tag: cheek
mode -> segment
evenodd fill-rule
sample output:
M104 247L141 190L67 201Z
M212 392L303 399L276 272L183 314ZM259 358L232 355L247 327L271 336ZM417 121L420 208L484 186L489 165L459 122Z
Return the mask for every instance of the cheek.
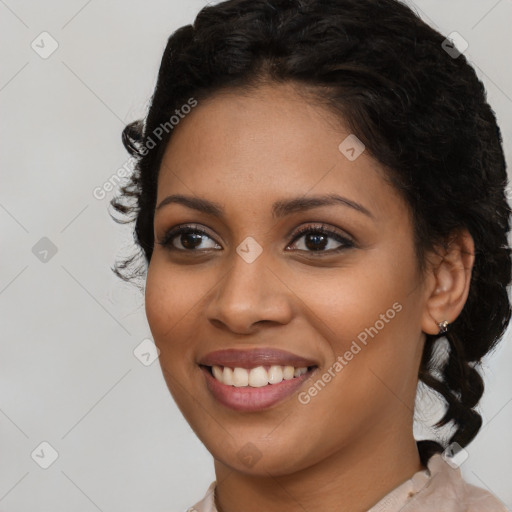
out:
M402 258L379 254L368 258L365 264L341 269L335 279L331 274L315 278L313 287L310 280L296 280L294 290L299 297L306 297L308 320L323 337L318 343L319 350L328 346L330 355L326 362L327 367L336 377L331 379L337 383L326 385L330 388L329 399L352 410L360 408L360 404L380 402L397 394L405 397L414 386L421 349L419 329L421 312L421 288L414 284L417 278L412 251L408 248L402 252ZM332 377L325 375L327 381Z
M160 255L155 254L149 265L146 282L145 299L146 316L156 342L163 342L167 337L171 338L182 322L188 314L193 314L193 309L204 293L205 288L198 277L188 272L184 272L167 264Z
M335 274L330 272L323 274L318 272L314 278L295 279L293 283L294 292L307 304L306 312L311 312L309 320L339 354L348 349L347 343L361 335L362 342L368 335L368 329L375 333L375 325L378 332L390 332L390 325L400 322L405 301L411 301L403 281L407 279L406 271L398 276L381 265L373 263L344 268Z
M183 361L187 356L186 352L188 344L183 341L189 333L185 332L187 321L187 313L192 309L190 289L190 283L185 284L178 273L173 273L163 264L157 258L153 258L149 266L146 282L145 297L145 309L148 322L154 341L160 352L159 360L163 370L172 374L180 371L180 365L175 364L177 360Z
M193 344L187 341L196 331L193 326L198 322L193 317L193 308L197 301L195 289L190 282L190 278L186 278L179 272L174 271L157 256L152 259L148 269L145 292L145 306L147 319L154 341L160 352L159 361L163 376L170 392L184 416L188 418L188 411L190 404L187 400L187 393L183 393L183 383L190 379L197 370L192 353Z

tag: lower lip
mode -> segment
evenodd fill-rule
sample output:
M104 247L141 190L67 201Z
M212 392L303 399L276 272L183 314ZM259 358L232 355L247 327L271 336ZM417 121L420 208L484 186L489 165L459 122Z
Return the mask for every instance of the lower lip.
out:
M277 384L271 384L261 387L237 387L221 383L212 376L208 368L200 366L205 376L208 389L220 403L232 409L245 412L260 411L270 407L274 405L292 394L309 378L316 368L314 368L299 377L295 377L288 380L284 380Z

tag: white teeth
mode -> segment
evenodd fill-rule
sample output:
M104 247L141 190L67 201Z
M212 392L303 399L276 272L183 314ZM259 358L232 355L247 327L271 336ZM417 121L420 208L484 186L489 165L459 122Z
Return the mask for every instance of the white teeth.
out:
M259 367L251 369L249 373L248 382L249 386L254 387L262 387L268 385L268 377L267 372L264 367Z
M268 383L271 384L275 384L280 383L283 379L283 370L281 366L274 365L269 368L268 375Z
M213 374L216 379L220 381L223 381L223 370L218 366L213 366L212 369ZM229 367L228 370L230 370Z
M283 377L285 380L289 380L293 378L294 376L294 367L292 366L285 366L283 372Z
M306 373L307 373L307 368L301 367L303 368L295 368L294 373L294 377L298 377Z
M233 369L233 385L236 387L243 387L248 386L249 378L249 374L246 369L237 367Z
M271 384L277 384L285 380L289 380L307 373L307 367L294 368L293 366L285 366L271 365L268 371L262 366L257 367L249 370L244 368L236 367L232 369L228 367L222 367L214 365L212 368L212 372L215 379L227 385L232 385L236 387L262 387Z
M232 369L228 367L224 367L224 369L222 373L222 378L223 379L219 378L216 379L220 381L227 385L234 385L233 373ZM219 368L220 370L220 367L216 367Z

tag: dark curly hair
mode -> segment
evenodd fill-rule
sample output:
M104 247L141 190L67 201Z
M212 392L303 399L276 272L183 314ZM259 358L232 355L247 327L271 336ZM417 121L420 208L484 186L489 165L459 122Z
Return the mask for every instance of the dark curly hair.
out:
M447 442L467 446L481 428L481 416L474 410L484 391L483 381L475 366L502 338L512 313L507 291L511 278L511 257L507 239L510 211L506 198L507 176L501 134L494 113L487 101L484 87L464 55L446 51L445 37L422 21L408 6L396 0L231 0L201 9L193 24L178 28L167 41L153 97L145 120L131 123L123 130L123 143L135 161L135 170L112 203L116 222L135 222L134 235L138 253L115 264L113 271L126 281L144 277L154 246L153 222L159 168L165 147L174 131L168 120L193 98L199 102L222 90L247 90L265 83L293 83L337 115L365 145L367 152L386 169L386 177L403 195L413 213L415 244L420 269L425 270L425 251L446 242L451 234L467 228L475 243L475 259L468 298L462 311L445 336L450 346L445 362L436 358L436 344L442 336L427 334L418 379L441 395L446 403L445 414L435 427L452 426L453 434ZM417 443L423 465L433 453L445 449L439 442L423 440Z

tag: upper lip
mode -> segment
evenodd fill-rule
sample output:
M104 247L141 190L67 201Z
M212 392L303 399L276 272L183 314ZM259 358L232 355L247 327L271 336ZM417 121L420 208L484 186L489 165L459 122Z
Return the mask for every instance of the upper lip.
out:
M293 366L296 368L314 366L318 366L314 360L307 359L286 351L270 348L256 348L243 350L231 349L226 349L210 352L199 360L199 365L210 366L216 365L233 368L237 367L249 369L261 366L270 366L274 365L285 366Z

